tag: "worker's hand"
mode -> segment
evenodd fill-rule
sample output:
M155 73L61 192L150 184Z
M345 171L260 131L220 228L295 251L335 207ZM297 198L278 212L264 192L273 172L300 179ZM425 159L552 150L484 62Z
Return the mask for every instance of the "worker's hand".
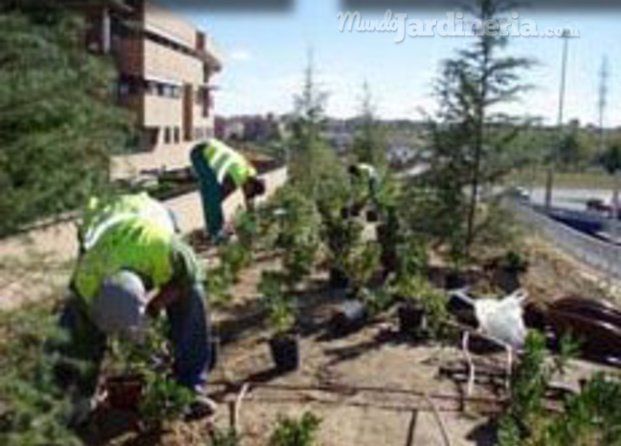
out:
M153 317L157 317L162 309L165 308L180 298L183 293L181 291L177 286L173 285L167 285L154 297L151 299L147 305L146 311L149 316Z

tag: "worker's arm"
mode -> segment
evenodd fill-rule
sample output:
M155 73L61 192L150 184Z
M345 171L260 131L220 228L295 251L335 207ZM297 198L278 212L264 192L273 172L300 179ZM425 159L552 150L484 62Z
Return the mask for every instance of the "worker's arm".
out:
M149 302L147 308L148 314L155 316L163 309L180 299L185 298L188 294L194 284L202 280L202 272L192 248L182 241L179 237L175 236L171 242L172 248L172 259L174 270L173 278L164 286L159 291Z

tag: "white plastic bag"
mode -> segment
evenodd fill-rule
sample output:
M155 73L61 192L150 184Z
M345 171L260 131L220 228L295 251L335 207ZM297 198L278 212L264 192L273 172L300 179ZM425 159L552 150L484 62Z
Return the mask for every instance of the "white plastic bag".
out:
M488 299L481 299L474 301L475 314L480 326L480 330L487 335L510 345L517 350L523 346L527 333L523 318L522 302L525 296L521 293L515 293L500 300Z

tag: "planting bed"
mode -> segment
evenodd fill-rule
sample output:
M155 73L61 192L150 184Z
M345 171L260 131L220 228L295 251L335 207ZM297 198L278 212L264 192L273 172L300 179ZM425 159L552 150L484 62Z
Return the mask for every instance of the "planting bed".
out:
M322 419L318 436L320 445L359 445L444 444L437 417L431 406L436 408L453 445L492 444L494 428L489 423L489 414L498 411L500 406L496 400L504 395L502 371L504 366L504 355L491 354L477 358L479 373L473 399L464 402L465 368L461 352L456 345L423 344L400 335L396 310L383 314L357 331L342 337L334 337L327 331L335 306L345 301L345 292L328 290L328 272L315 273L301 291L300 350L300 367L296 372L282 373L274 369L268 342L271 333L265 328L264 312L259 304L256 288L263 270L273 270L279 261L268 256L246 271L231 292L236 299L224 308L212 311L216 333L221 341L218 365L210 377L210 394L221 403L214 424L223 430L230 425L233 407L244 384L249 383L248 391L242 401L237 422L243 436L242 445L265 445L280 414L299 416L308 409ZM133 444L206 445L212 425L205 422L177 423L156 434L136 431L130 417L116 413L99 413L97 425L85 438L89 444L129 445ZM594 366L576 361L571 368L574 383L591 372Z

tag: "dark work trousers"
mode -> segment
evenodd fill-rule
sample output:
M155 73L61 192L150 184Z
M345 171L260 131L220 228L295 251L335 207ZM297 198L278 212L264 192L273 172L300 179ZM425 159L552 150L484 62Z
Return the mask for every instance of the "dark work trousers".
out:
M203 153L204 148L201 144L192 149L191 154L191 161L193 168L198 180L203 209L204 220L207 233L212 239L216 239L221 233L224 223L224 216L222 207L222 203L224 199L222 188L218 181L215 173L209 165L207 160Z

